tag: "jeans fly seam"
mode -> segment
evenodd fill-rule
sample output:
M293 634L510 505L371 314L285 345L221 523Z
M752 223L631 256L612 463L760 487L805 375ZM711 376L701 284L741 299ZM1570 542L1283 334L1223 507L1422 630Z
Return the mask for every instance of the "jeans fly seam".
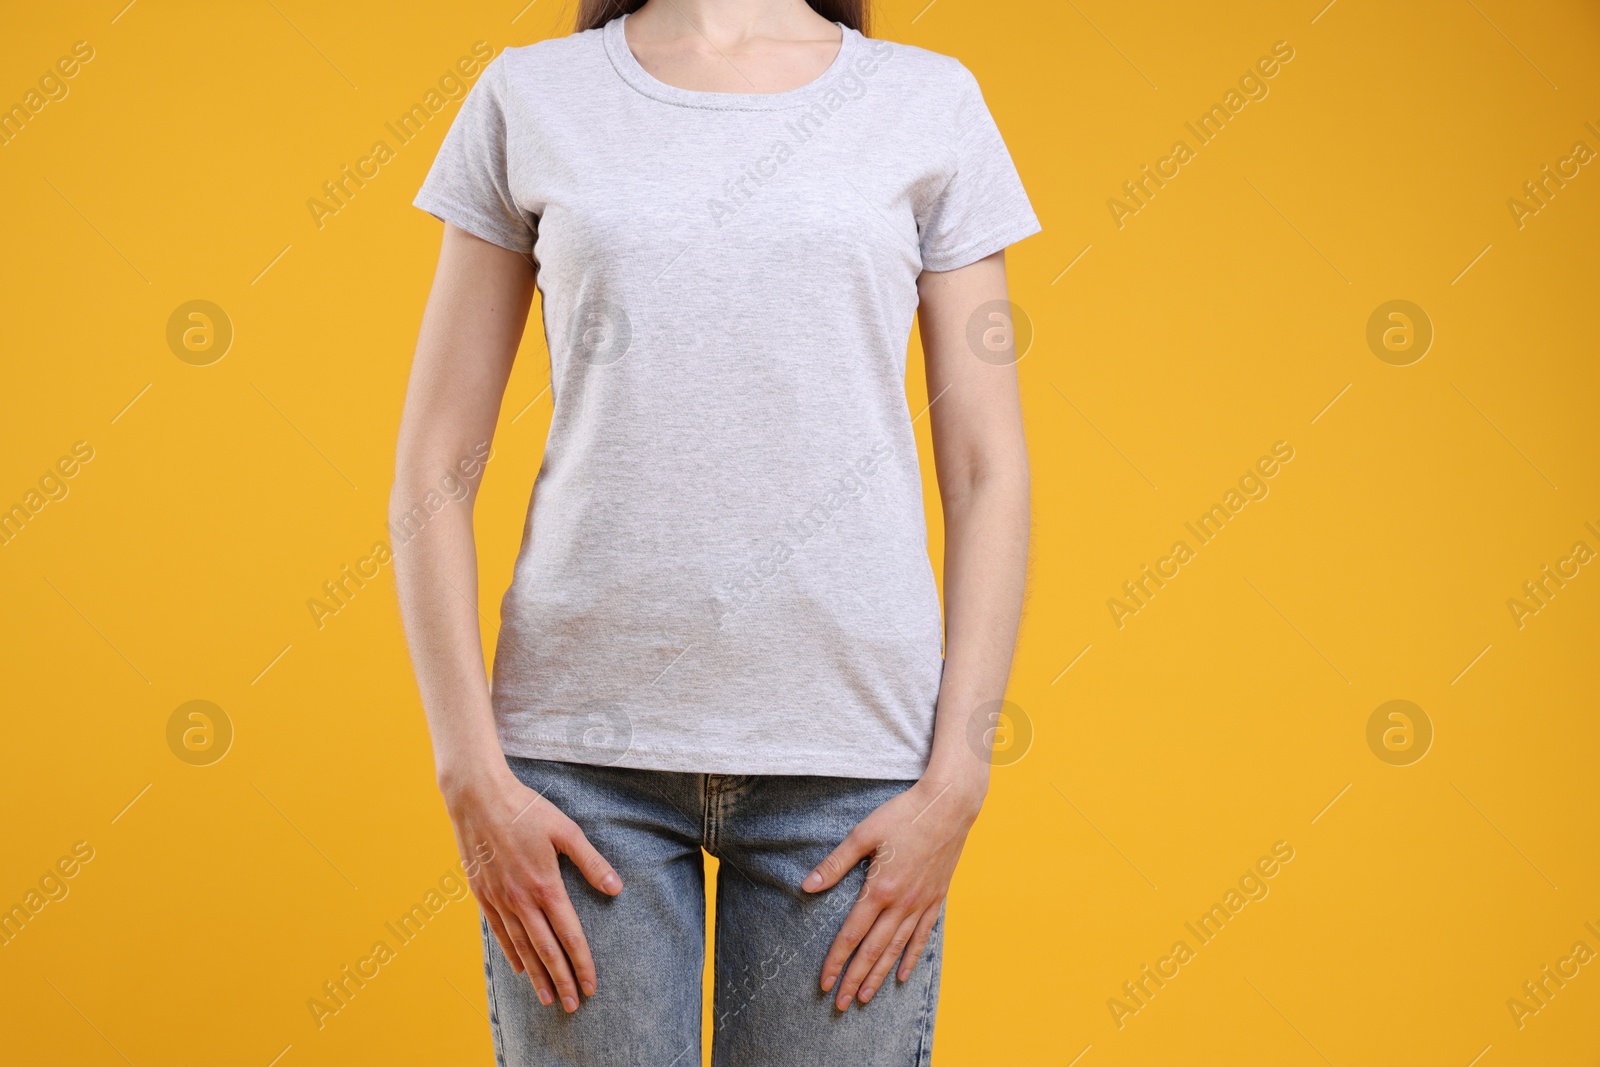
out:
M704 775L703 779L702 798L703 823L702 832L702 847L709 853L715 855L719 825L718 792L717 775Z

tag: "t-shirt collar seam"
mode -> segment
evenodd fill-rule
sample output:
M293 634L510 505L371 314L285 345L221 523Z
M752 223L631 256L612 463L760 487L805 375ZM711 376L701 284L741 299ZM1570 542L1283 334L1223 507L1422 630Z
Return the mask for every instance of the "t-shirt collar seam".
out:
M641 77L649 75L640 66L636 71L637 61L628 50L621 23L626 16L618 16L601 27L601 45L609 63L619 79L629 88L648 99L671 106L708 111L781 111L808 106L837 79L837 74L849 64L846 53L852 46L850 27L841 24L842 36L839 52L823 73L811 82L788 92L800 93L792 103L766 104L751 102L747 99L737 103L695 102L666 95ZM764 95L779 96L787 93L769 94L720 94L745 98ZM617 53L618 47L627 52L626 57ZM662 88L669 90L677 88L663 84Z

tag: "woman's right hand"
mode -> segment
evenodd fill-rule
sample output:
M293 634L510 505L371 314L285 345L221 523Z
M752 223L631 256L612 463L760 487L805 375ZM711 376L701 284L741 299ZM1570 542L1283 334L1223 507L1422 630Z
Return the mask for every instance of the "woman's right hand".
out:
M613 897L623 890L621 878L589 841L575 822L508 771L446 797L472 891L509 962L518 974L526 971L542 1003L548 1005L558 998L569 1014L579 1007L579 992L592 996L597 989L594 962L561 875L559 855L565 853L594 888Z

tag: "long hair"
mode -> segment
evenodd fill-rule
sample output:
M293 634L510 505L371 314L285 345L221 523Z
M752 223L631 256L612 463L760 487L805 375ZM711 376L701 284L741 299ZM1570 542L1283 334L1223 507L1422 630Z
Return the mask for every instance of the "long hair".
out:
M645 0L579 0L576 28L577 32L597 28L622 15L636 11L644 5ZM868 27L870 0L807 0L810 7L820 15L830 21L842 23L864 35L868 35Z

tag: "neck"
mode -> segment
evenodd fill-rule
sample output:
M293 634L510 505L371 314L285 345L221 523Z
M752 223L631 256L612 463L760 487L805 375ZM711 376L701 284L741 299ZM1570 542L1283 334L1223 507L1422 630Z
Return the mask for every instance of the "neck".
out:
M630 19L630 30L636 28L652 37L700 36L719 47L738 44L754 38L801 39L818 36L819 30L825 35L833 25L814 11L805 0L648 0Z

